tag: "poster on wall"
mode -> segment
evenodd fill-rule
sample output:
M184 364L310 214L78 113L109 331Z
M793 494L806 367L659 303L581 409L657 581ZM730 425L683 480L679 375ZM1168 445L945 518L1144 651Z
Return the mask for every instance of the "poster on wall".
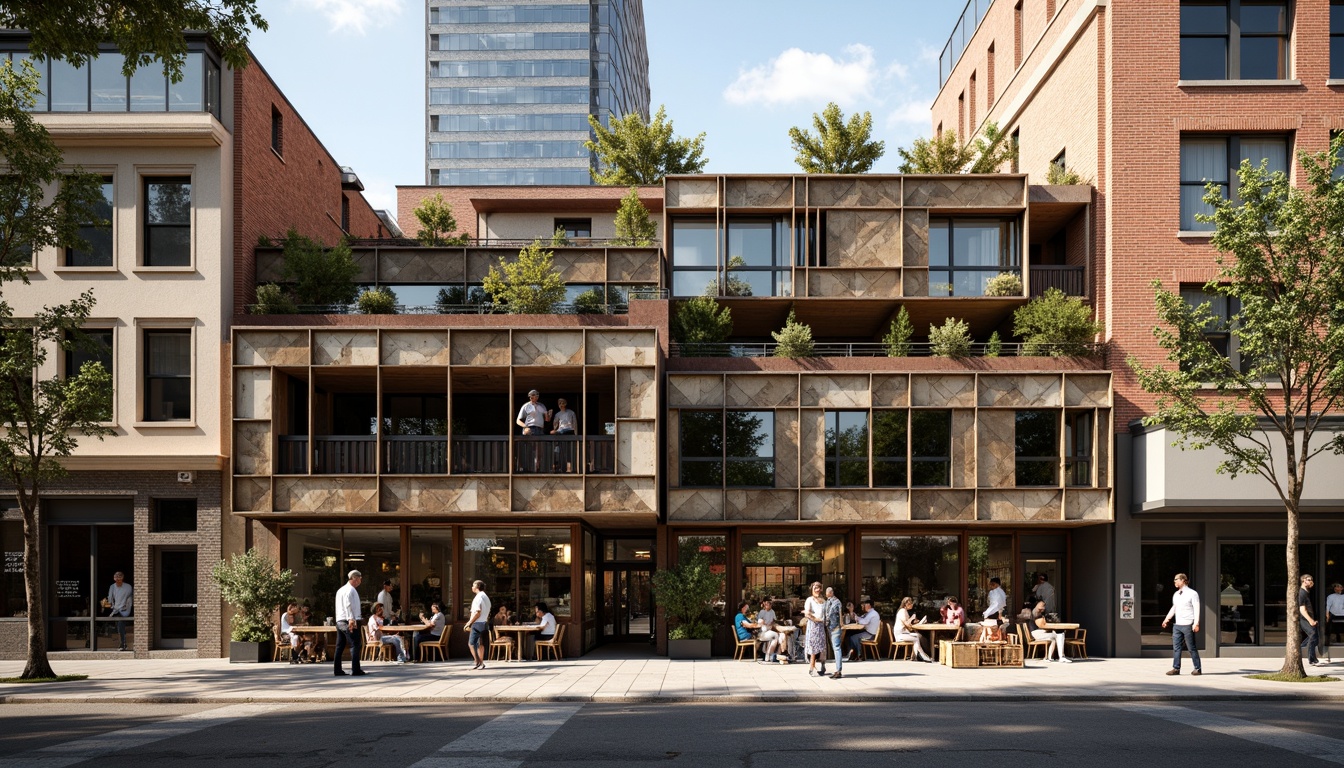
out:
M1130 583L1122 583L1120 586L1120 618L1123 620L1131 620L1135 618L1134 584Z

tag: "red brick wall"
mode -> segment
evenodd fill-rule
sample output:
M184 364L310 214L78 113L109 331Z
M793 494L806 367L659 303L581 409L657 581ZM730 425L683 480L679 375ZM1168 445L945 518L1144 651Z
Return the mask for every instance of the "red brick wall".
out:
M255 58L248 67L234 73L234 312L241 315L244 306L253 301L255 288L255 266L253 251L260 236L276 238L291 228L328 245L336 243L343 234L340 226L343 195L350 199L350 234L357 237L376 237L386 233L362 193L341 190L340 167ZM279 110L283 125L282 153L278 154L272 149L272 109Z
M628 194L628 188L595 186L475 186L398 186L398 224L407 237L416 237L421 229L412 211L425 199L440 193L450 206L460 232L478 238L478 211L546 212L562 210L568 212L587 210L615 213L622 198ZM651 214L660 214L663 209L663 189L662 185L638 187L641 202Z

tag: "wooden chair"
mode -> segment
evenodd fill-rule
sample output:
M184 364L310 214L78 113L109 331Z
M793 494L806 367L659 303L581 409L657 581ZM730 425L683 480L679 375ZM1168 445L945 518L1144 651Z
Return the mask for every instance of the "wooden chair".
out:
M289 661L292 657L293 649L289 642L282 642L279 634L277 631L274 635L274 648L272 662L277 662L283 660Z
M751 660L756 661L758 652L757 641L754 635L745 640L736 638L735 634L736 645L734 658L739 661L746 660L744 657L747 649L751 651Z
M1086 639L1087 629L1080 628L1075 631L1074 637L1066 639L1065 644L1066 653L1076 658L1088 659L1086 644Z
M894 622L890 625L890 658L894 660L897 658L898 651L900 651L902 660L909 661L913 659L914 643L910 641L896 641L896 634L895 625Z
M1024 651L1026 659L1031 659L1036 658L1036 650L1039 649L1043 660L1047 658L1051 641L1039 640L1032 639L1027 632L1026 625L1019 623L1017 627L1019 639L1024 647Z
M550 640L542 640L535 643L536 660L540 661L543 653L543 649L548 649L556 661L563 659L563 642L565 630L567 625L558 623L556 632Z
M445 661L449 656L448 644L452 629L452 625L446 625L438 640L430 642L423 642L419 644L419 661L427 661L429 656L436 654L440 656L440 659Z
M489 655L490 660L512 661L516 650L516 644L513 638L509 637L500 637L492 626L490 632Z
M881 643L887 631L887 625L879 623L879 632L877 637L861 641L861 651L863 659L868 659L870 652L873 659L881 659Z
M366 631L363 640L361 660L366 661L391 661L395 659L395 654L392 646L375 640L371 640Z

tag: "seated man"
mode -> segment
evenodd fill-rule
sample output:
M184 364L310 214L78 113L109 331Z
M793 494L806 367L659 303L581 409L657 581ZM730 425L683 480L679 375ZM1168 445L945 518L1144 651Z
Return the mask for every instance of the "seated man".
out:
M431 616L427 619L423 613L418 616L425 627L411 634L410 639L412 661L419 661L417 649L421 643L428 642L434 643L439 641L446 626L446 616L442 613L440 604L434 601L431 605Z
M848 640L851 648L849 652L849 661L862 660L862 641L876 639L880 631L881 623L881 616L874 608L872 598L866 598L861 601L862 612L856 618L857 622L863 625L863 630L853 633Z
M763 645L763 655L760 663L771 663L776 661L779 650L783 649L783 636L775 630L776 618L771 598L763 599L755 621L758 628L757 638Z
M367 631L367 641L373 645L386 645L391 647L395 650L397 664L404 664L408 659L400 637L393 634L384 634L382 629L385 624L383 604L375 602L372 607L372 614L366 627Z
M750 602L742 602L739 607L739 611L734 619L734 627L737 639L741 642L745 642L754 639L754 630L759 629L759 624L750 622L745 612L750 608Z

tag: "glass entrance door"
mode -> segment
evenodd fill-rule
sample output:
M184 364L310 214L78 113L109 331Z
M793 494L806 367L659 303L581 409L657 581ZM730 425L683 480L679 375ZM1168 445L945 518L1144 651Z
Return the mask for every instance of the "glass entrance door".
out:
M156 648L197 648L197 552L195 548L183 549L162 549L157 552L158 588L159 598L156 602L159 615L156 625Z
M653 636L654 624L651 579L651 570L647 567L608 566L603 573L603 601L602 630L603 640L610 642L649 642Z

